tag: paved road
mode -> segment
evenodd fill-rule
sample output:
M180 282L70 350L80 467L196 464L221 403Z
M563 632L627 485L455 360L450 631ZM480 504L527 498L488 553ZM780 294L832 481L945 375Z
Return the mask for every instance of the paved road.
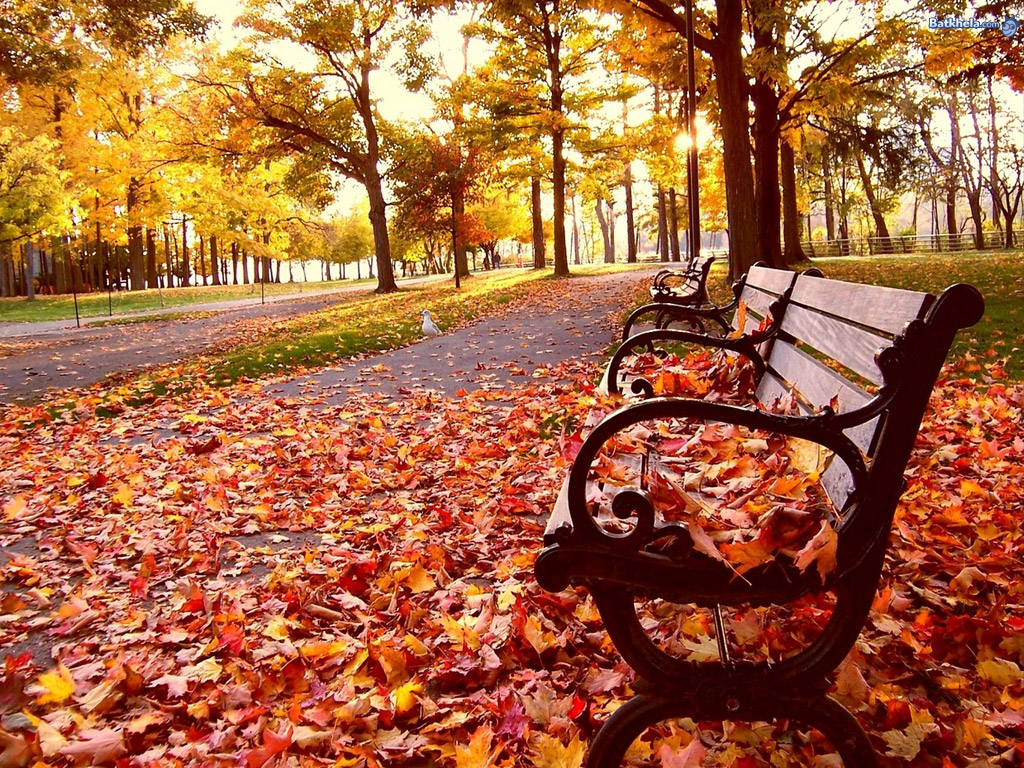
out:
M550 284L542 294L528 298L521 306L463 329L356 362L348 363L268 386L273 393L288 396L313 396L328 404L340 404L351 392L376 392L392 398L415 388L430 388L452 397L461 390L502 389L523 383L545 364L554 365L563 360L603 356L620 331L619 314L634 299L638 285L650 283L652 272L646 271L579 277Z
M496 318L401 349L271 386L274 391L289 395L316 395L328 402L337 402L355 389L375 391L394 396L401 390L427 386L452 396L461 389L500 388L532 375L537 365L575 357L603 354L615 336L615 319L640 282L649 281L650 273L646 271L573 278L552 284L538 296ZM247 306L211 305L219 314L213 317L116 326L73 328L37 328L34 336L0 338L0 402L27 403L50 391L88 385L109 375L186 358L230 337L239 321L255 317L285 317L321 309L344 298L337 293L278 300L263 306L246 302Z
M369 292L373 287L361 285L297 295L268 297L266 305L258 298L171 308L137 314L143 316L188 312L217 312L213 317L100 326L94 324L110 321L107 317L90 318L81 329L66 321L35 323L0 323L0 402L31 402L50 391L92 384L112 374L175 361L204 350L231 335L240 321L258 317L279 318L315 311L339 302L352 292ZM134 317L124 315L114 319Z

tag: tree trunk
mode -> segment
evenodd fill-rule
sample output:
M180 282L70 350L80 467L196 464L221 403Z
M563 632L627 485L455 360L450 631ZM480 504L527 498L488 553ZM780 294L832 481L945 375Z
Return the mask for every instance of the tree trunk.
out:
M23 265L25 276L23 283L25 287L25 294L28 300L34 300L36 295L34 282L35 260L35 247L30 243L22 246Z
M726 180L726 190L730 252L730 279L736 279L747 271L759 257L756 226L749 132L748 87L742 52L743 26L743 0L716 0L718 30L717 43L712 52L721 117L724 176Z
M146 250L145 263L146 283L148 288L154 288L158 287L157 255L156 236L156 231L151 227L146 226Z
M834 194L832 180L832 166L828 146L826 145L823 150L822 158L823 188L825 210L826 232L826 240L830 242L836 240L836 228L834 202Z
M676 262L681 262L681 254L679 224L678 207L678 197L676 189L673 187L669 189L669 203L668 207L669 225L669 244L671 252L671 261Z
M554 275L559 276L569 276L569 270L565 231L565 211L566 163L564 155L564 135L562 129L557 129L552 132L553 148L552 160L553 164L554 231L553 235L554 243ZM559 111L561 106L559 102Z
M800 244L801 222L797 198L794 149L784 139L780 146L780 166L783 200L783 235L785 245L783 255L786 268L805 258Z
M992 207L992 221L996 230L1002 231L1000 206L998 198L999 194L998 160L999 154L999 134L997 122L997 109L992 84L993 73L990 71L987 76L988 103L990 123L989 128L990 150L990 165L989 184ZM1007 228L1012 230L1012 219L1007 224Z
M665 262L669 262L669 237L666 195L665 191L661 185L658 185L657 190L658 237L658 248L660 261Z
M879 239L879 252L884 253L892 253L889 230L885 221L883 212L881 211L876 198L870 176L867 171L862 155L858 151L856 159L864 193L869 205L876 231L876 235Z
M455 265L460 278L468 277L470 273L467 255L467 247L462 235L463 225L465 218L465 198L464 191L460 184L452 195L453 226L452 228L453 252L455 259Z
M595 209L602 236L604 255L604 263L614 263L614 246L609 224L603 212L604 201L599 199L595 203Z
M959 229L956 222L956 197L958 184L957 175L958 160L961 149L960 145L961 141L959 127L958 102L955 95L946 103L947 111L951 125L951 140L950 159L946 174L946 186L945 193L947 232L949 236L951 249L959 250Z
M779 159L780 138L778 116L779 99L770 83L758 82L752 88L754 108L753 134L754 152L755 218L759 248L764 259L770 266L781 268L786 267L781 250L782 234L780 226L781 214Z
M207 274L206 261L206 241L205 236L199 235L199 250L198 273L202 278L202 285L206 287L208 278Z
M173 288L173 268L169 229L165 223L163 227L164 250L165 256L165 282L167 288Z
M633 201L632 174L630 162L626 162L625 166L623 179L625 191L627 251L627 263L637 263L637 245L635 235L635 225Z
M126 200L127 216L129 223L128 232L129 270L130 290L135 291L143 290L146 286L145 275L144 238L143 226L135 221L139 215L141 184L137 178L133 177L129 181Z
M187 236L187 217L183 215L182 222L181 262L181 270L182 280L181 285L187 288L190 284L190 271L188 247Z
M376 293L390 293L398 290L393 268L386 214L386 206L379 169L380 156L379 137L375 120L375 108L370 96L370 74L371 68L368 63L362 70L357 92L357 106L365 129L367 151L365 165L363 169L363 179L369 200L369 218L373 232L374 244L378 278Z
M533 260L535 269L543 269L545 265L545 243L541 202L541 179L536 175L531 178L531 208L532 220Z
M233 285L239 285L238 274L239 251L237 242L231 242L231 249L232 271L232 279Z
M220 266L220 261L218 249L218 241L216 235L210 235L210 254L212 278L213 285L217 286L221 285Z
M241 258L243 278L243 285L250 285L249 268L249 262L247 252L242 248L241 254Z
M580 266L581 262L580 234L578 218L577 214L576 195L574 194L571 199L572 223L572 246L575 264Z

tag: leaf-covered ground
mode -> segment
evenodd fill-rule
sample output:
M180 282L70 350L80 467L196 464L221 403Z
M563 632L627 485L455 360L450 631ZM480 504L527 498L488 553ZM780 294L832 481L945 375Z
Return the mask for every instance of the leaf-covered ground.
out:
M339 407L304 399L275 399L253 384L218 390L197 387L184 395L111 410L109 398L93 393L53 420L45 409L7 409L0 425L0 542L3 546L0 640L6 660L0 692L0 766L405 766L577 768L597 726L631 693L632 674L619 658L585 592L544 593L531 574L544 522L566 469L565 440L591 412L613 406L590 395L594 367L570 361L557 367L539 367L526 387L447 400L421 391L394 402L358 395ZM980 385L952 375L938 387L912 463L883 587L857 649L837 675L836 695L856 713L890 766L1006 766L1024 764L1024 462L1024 389L993 377ZM808 734L727 726L732 741L719 749L723 729L703 723L697 732L668 728L658 746L635 750L650 766L834 766L838 759ZM709 636L694 623L691 642L706 645Z

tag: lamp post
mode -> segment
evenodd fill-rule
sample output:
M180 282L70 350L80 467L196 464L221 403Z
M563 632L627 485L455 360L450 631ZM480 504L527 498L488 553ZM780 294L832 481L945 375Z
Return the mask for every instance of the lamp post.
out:
M695 266L700 252L700 224L699 201L698 156L696 118L696 95L693 0L686 0L686 44L688 75L687 80L687 113L689 142L687 162L687 194L689 217L689 258L691 266Z

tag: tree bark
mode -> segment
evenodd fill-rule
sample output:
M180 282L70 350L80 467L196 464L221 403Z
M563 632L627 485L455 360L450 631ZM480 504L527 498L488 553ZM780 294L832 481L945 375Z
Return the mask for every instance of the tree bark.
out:
M470 273L467 254L467 247L462 234L462 224L465 218L465 194L460 184L452 194L452 206L454 221L454 225L452 229L453 245L453 251L455 258L455 265L460 278L468 277Z
M531 181L531 203L532 225L533 257L534 269L541 269L545 268L545 241L543 227L543 221L541 205L541 181L539 176L532 176Z
M759 248L764 259L769 265L779 268L785 267L781 249L782 234L780 226L781 212L779 157L780 138L778 116L779 99L772 86L763 82L757 82L752 89L754 108L753 135L754 139L755 207L755 218Z
M637 263L637 244L635 234L635 223L633 201L632 174L630 162L625 162L624 177L623 181L625 190L627 253L627 263Z
M210 254L212 278L213 285L217 286L221 285L220 268L220 262L218 245L218 241L216 235L210 235Z
M145 263L143 245L143 225L133 222L139 215L141 184L137 178L133 177L129 181L126 199L127 216L130 223L128 230L129 272L130 290L135 291L143 290L146 286L145 275Z
M669 238L666 193L662 186L658 184L657 191L658 236L658 243L659 257L662 262L668 262L670 257L669 254Z
M604 201L598 198L595 205L595 209L602 236L604 255L604 263L614 263L614 244L611 235L609 223L605 216L603 211Z
M182 220L181 264L181 285L187 288L190 284L190 269L188 248L187 235L187 216L183 215Z
M717 43L712 49L712 61L714 65L721 117L724 176L726 180L726 190L730 252L730 279L736 279L747 271L758 258L758 250L749 133L748 85L743 64L742 44L743 32L743 11L742 0L716 0L718 30Z
M394 292L398 290L393 268L386 214L386 205L379 168L380 157L379 136L375 121L374 104L370 95L370 75L371 67L368 63L363 69L357 92L356 102L364 127L366 138L367 155L363 171L364 183L369 199L369 218L373 232L378 279L376 293Z
M834 193L832 181L832 165L828 146L826 145L823 150L822 158L823 188L825 210L826 232L826 238L830 242L836 239L836 228L834 202Z
M783 199L783 229L784 245L783 256L784 264L787 268L793 264L804 259L804 254L800 245L801 221L797 198L794 149L784 139L780 146L780 165Z
M156 239L156 231L151 227L146 226L146 256L145 260L146 282L148 288L158 288L157 252Z
M865 166L862 154L858 152L856 159L864 193L869 205L876 231L876 235L880 239L879 250L883 253L892 253L890 234L882 212L875 196L870 176Z
M164 251L165 257L165 283L167 288L173 288L173 268L169 230L166 222L163 226Z
M669 243L671 251L671 261L676 262L681 262L681 254L679 224L678 209L678 197L676 189L673 187L669 189L669 203L668 207L669 223Z

